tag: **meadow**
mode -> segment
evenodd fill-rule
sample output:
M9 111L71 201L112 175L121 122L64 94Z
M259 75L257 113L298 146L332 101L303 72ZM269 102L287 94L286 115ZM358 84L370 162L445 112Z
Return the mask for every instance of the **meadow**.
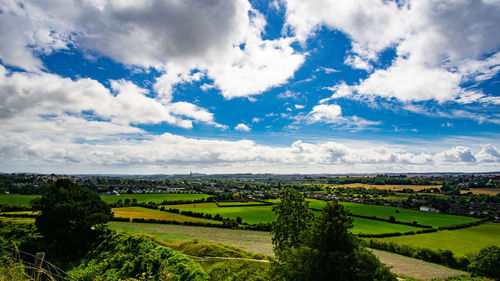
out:
M113 208L112 211L114 213L114 217L121 218L139 218L148 219L165 220L169 220L183 222L187 221L196 222L200 222L211 223L215 224L222 223L218 221L192 217L162 211L149 209L140 207L122 207L118 208Z
M125 201L127 199L131 200L135 199L139 202L150 202L161 203L164 201L191 200L196 200L205 199L211 196L206 194L174 193L169 194L122 194L118 196L116 195L101 195L101 198L107 203L115 203L119 200ZM0 204L4 205L21 206L29 206L31 200L40 196L38 195L30 195L8 194L0 194Z
M464 256L469 253L474 253L485 247L493 245L500 246L500 223L486 223L477 226L456 230L446 230L432 233L417 235L381 238L376 239L385 242L392 242L403 245L408 245L423 248L449 250L458 256Z

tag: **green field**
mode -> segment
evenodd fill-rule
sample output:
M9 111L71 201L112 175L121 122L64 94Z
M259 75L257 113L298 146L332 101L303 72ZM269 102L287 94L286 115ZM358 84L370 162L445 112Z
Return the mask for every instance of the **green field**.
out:
M218 202L219 206L233 206L237 205L239 206L256 205L262 205L266 203L258 202L236 202L226 201L224 202Z
M222 223L218 221L192 217L156 210L149 209L140 207L121 207L119 208L113 208L112 211L115 217L120 218L139 218L148 219L165 220L169 220L183 222L187 221L196 222L200 222L218 224Z
M0 205L21 206L29 206L31 200L36 198L40 196L36 195L28 195L8 194L0 194Z
M432 233L417 235L382 238L376 240L387 242L394 242L403 245L407 245L425 248L436 249L451 250L456 256L463 256L467 254L476 252L485 247L492 245L500 246L500 224L496 223L487 223L482 225L456 230L446 230Z
M185 193L181 194L121 194L120 196L112 195L101 195L101 197L105 202L110 203L114 203L120 200L124 201L127 199L135 199L139 202L151 202L160 203L164 201L189 200L196 200L205 199L210 197L210 195L204 194L194 194ZM8 194L0 194L0 204L5 205L28 206L31 200L35 198L39 197L39 195L30 195Z
M240 216L244 222L251 224L263 223L272 222L275 217L272 211L272 206L253 206L231 207L218 207L213 203L202 203L200 204L190 204L180 205L164 206L166 207L170 207L178 209L182 211L190 211L197 212L208 213L213 215L218 214L225 218L231 218L235 219Z
M407 222L411 222L416 221L421 224L433 226L434 227L447 226L472 222L477 221L475 218L445 214L424 212L415 210L392 207L376 205L371 205L346 202L340 202L354 214L368 216L375 216L381 218L389 219L390 216L394 216L398 221ZM395 213L397 209L400 213Z
M386 222L367 219L354 217L354 226L351 230L352 233L357 234L361 233L366 234L377 234L398 232L402 232L417 231L421 229L419 228L399 224L395 224Z

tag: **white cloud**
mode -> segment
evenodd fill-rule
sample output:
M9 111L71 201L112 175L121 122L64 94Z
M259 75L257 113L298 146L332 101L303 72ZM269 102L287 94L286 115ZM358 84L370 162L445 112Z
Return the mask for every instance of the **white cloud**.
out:
M313 108L311 112L307 115L306 119L308 123L315 123L319 122L328 123L337 123L342 114L341 107L337 105L334 104L330 105L326 105L322 104L314 107Z
M296 109L304 109L305 106L304 105L296 104L294 105Z
M53 74L41 73L37 74L31 73L14 72L10 73L0 64L0 118L6 120L22 115L35 117L41 115L57 116L61 117L68 114L83 115L85 111L90 111L94 117L118 124L145 124L166 122L172 125L187 128L192 128L192 121L204 123L220 127L214 120L213 114L204 109L190 103L182 102L167 104L163 104L152 98L145 96L149 92L128 81L123 80L111 81L111 87L116 94L114 95L97 81L90 79L81 79L74 81L68 78L63 78Z
M118 62L147 68L153 67L165 74L158 79L154 88L163 102L170 102L172 98L172 88L175 84L196 81L204 75L213 80L213 85L219 88L227 99L259 94L272 87L285 83L305 60L304 55L295 52L291 46L293 39L281 38L273 40L263 40L262 36L266 23L265 19L245 0L231 0L200 2L195 0L179 1L150 0L131 3L119 1L28 1L9 1L2 7L0 37L10 39L1 41L0 48L0 57L5 64L16 66L35 72L44 66L32 51L48 53L54 50L63 49L69 43L85 52L94 53L109 57ZM193 75L193 70L202 71Z
M436 154L436 158L444 162L475 162L476 160L472 152L469 148L461 146L457 146L449 150Z
M244 132L248 132L251 131L251 128L245 124L241 123L239 123L236 127L235 125L235 130Z
M427 100L435 100L441 103L454 100L469 90L462 88L462 83L471 81L480 82L491 78L500 71L500 37L496 29L500 24L500 3L496 1L477 1L473 0L451 1L429 0L396 2L379 0L327 1L312 2L296 0L287 0L286 24L294 33L297 38L303 42L322 26L343 32L352 39L352 47L347 54L345 63L355 68L364 69L370 73L381 52L388 48L396 48L396 57L387 69L377 69L367 78L354 85L338 87L333 97L346 97L363 100L367 95L369 100L375 96L407 102ZM497 101L496 97L483 92L484 97L473 101L491 104Z
M188 138L167 133L160 135L150 135L138 129L99 121L89 121L74 117L58 118L53 119L41 118L27 122L24 116L16 117L16 123L0 123L0 129L4 134L0 134L0 170L5 171L20 171L75 173L177 173L192 170L211 173L232 172L267 172L290 173L350 172L401 171L484 171L496 169L500 160L498 149L490 145L484 146L482 150L475 154L467 147L457 147L433 154L420 152L412 152L399 146L395 146L372 143L357 143L352 141L311 143L298 140L288 146L276 146L260 145L250 140L230 141ZM141 137L126 137L140 134ZM83 136L81 130L86 132Z
M315 72L318 72L322 71L328 74L331 73L341 72L338 70L333 68L327 67L317 67L319 68L315 69Z
M490 144L484 145L480 152L475 155L478 161L483 162L494 162L499 163L500 161L500 151L494 146Z
M306 124L321 123L331 124L336 126L341 127L347 128L355 131L365 129L380 124L380 122L372 121L356 116L342 116L342 111L340 106L335 104L328 105L324 104L321 104L314 107L311 112L304 116L300 115L296 118L298 122L304 121Z

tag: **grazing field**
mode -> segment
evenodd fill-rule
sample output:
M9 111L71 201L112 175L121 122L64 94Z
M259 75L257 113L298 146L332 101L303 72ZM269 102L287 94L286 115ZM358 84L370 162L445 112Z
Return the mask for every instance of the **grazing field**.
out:
M392 190L396 191L405 189L405 188L414 190L415 191L420 191L424 189L433 188L441 188L441 185L392 185L390 184L384 185L366 184L358 183L350 183L352 184L332 185L331 188L342 187L355 187L372 188L381 189Z
M31 200L36 198L40 196L38 195L29 195L9 194L0 194L0 203L1 205L22 206L29 206Z
M462 190L461 193L464 194L470 192L474 194L485 194L489 195L494 196L500 193L500 188L470 188L470 190Z
M474 253L485 247L492 245L500 246L500 224L496 223L487 223L482 225L456 230L447 230L431 233L418 235L395 237L381 238L376 240L387 242L394 242L398 244L425 248L449 250L458 256L464 256L469 253Z
M411 222L416 221L421 224L428 225L435 227L448 226L478 221L474 218L468 217L437 213L423 212L415 210L384 206L376 205L371 205L346 202L342 202L340 203L350 210L354 214L368 216L375 216L380 218L389 219L390 216L394 216L396 220L404 222ZM397 209L399 213L396 212Z
M175 193L168 194L122 194L118 196L116 195L101 195L101 197L105 202L110 203L116 203L119 199L123 201L127 199L135 199L139 202L150 202L161 203L164 201L189 200L196 200L205 199L210 197L210 195L204 194Z
M129 219L136 218L150 219L163 220L170 220L182 222L188 221L195 222L199 222L212 223L216 224L220 222L214 220L210 220L201 218L190 217L178 214L175 214L162 211L149 209L140 207L121 207L119 208L113 208L112 211L115 217L122 218L131 218Z

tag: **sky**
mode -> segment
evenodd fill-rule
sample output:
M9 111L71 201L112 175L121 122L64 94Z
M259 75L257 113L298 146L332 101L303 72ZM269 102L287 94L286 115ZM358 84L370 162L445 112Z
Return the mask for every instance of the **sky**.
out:
M167 174L196 172L203 173L303 173L478 172L500 171L500 0L478 0L314 0L155 0L133 1L105 0L0 0L0 172L17 172L84 174Z

